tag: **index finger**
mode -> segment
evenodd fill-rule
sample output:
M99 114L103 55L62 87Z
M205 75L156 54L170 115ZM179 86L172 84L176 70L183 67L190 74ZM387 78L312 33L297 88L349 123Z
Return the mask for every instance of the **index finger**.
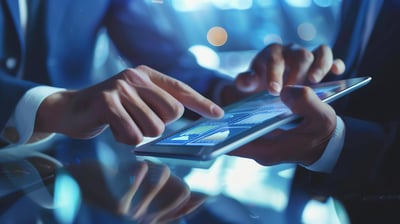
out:
M251 64L251 68L255 73L261 83L259 83L260 87L267 89L271 94L275 95L279 95L283 84L283 78L285 67L285 61L283 53L283 47L278 44L271 44L262 50L254 59Z
M179 101L186 107L198 113L203 116L214 118L218 118L222 117L224 113L223 109L216 104L210 100L206 98L192 88L186 84L178 80L163 74L149 67L145 66L140 66L136 68L143 71L150 77L150 78L154 83L174 97Z

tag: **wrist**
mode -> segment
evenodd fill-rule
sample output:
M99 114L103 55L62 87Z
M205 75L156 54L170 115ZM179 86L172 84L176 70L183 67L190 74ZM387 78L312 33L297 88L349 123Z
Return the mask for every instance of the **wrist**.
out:
M56 133L54 132L60 133L61 131L63 117L66 110L68 109L66 105L68 100L71 96L72 92L70 91L61 91L52 94L46 97L40 105L38 109L35 121L34 132L37 133Z
M329 141L322 150L324 150L322 154L318 159L313 162L308 164L309 165L304 164L303 166L307 169L314 171L321 172L330 173L334 168L341 153L343 147L345 134L345 126L343 121L338 115L336 118L336 125L335 129L330 138Z
M321 160L325 153L325 151L331 141L335 136L338 132L340 132L338 124L338 119L335 113L332 108L332 116L328 116L325 118L325 122L320 122L324 124L324 126L320 128L321 132L320 131L320 136L317 140L311 141L309 142L312 144L309 148L308 152L307 159L302 162L301 165L305 166L309 166L316 163L316 162Z
M13 144L24 144L30 142L34 140L40 139L44 136L37 136L34 130L37 113L40 105L46 97L56 92L62 91L64 89L54 87L46 86L37 86L28 90L17 103L16 107L14 112L8 121L6 125L7 129L3 134L3 137L9 142ZM7 130L13 130L11 134L16 138L8 138L7 134Z

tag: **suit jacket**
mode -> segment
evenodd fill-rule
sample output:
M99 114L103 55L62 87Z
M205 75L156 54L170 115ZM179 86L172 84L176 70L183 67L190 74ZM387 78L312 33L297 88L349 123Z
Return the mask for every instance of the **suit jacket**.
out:
M205 69L198 65L193 55L189 54L186 47L182 44L173 21L164 23L162 27L157 26L157 21L151 13L151 7L163 7L165 6L144 1L128 0L68 0L46 1L40 7L39 18L41 19L35 29L36 36L24 40L19 17L18 1L12 0L5 0L0 2L0 42L2 46L0 50L0 103L1 107L0 118L0 129L2 129L19 99L28 89L40 84L69 88L82 88L92 83L92 76L93 60L97 38L100 31L106 30L113 44L126 60L130 66L144 64L184 81L200 92L207 96L211 96L211 91L218 80L223 79L216 72ZM34 39L33 44L29 45L27 41ZM161 20L163 15L157 15Z
M328 195L333 196L341 202L348 211L352 223L368 223L386 220L400 220L397 213L400 208L400 177L398 173L400 169L400 138L399 134L400 110L398 105L400 94L398 86L400 79L399 71L400 57L400 26L396 23L400 18L400 2L393 0L384 0L371 34L367 30L368 7L364 5L374 1L343 1L342 27L333 50L335 55L344 58L348 69L345 76L349 77L360 76L372 76L371 83L332 105L343 119L346 129L344 147L332 174L324 174L312 172L299 167L295 176L292 189L292 197L289 210L299 212L304 204L298 202L315 195ZM363 49L362 41L365 36L369 37L367 44Z

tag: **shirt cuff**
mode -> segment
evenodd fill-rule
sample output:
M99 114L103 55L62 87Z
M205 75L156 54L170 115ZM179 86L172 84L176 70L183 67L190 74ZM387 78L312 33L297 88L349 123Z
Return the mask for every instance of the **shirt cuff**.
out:
M65 90L64 88L59 88L47 86L37 86L27 91L19 101L16 107L14 112L8 121L2 133L2 137L7 141L12 144L26 144L32 136L34 128L37 110L44 99L53 93ZM14 130L14 137L10 138L8 133L5 133L10 130Z
M330 173L333 169L336 164L343 147L345 134L345 126L343 121L338 115L337 118L336 127L332 136L325 150L322 155L317 161L312 164L308 166L303 166L307 169L313 171L319 172Z

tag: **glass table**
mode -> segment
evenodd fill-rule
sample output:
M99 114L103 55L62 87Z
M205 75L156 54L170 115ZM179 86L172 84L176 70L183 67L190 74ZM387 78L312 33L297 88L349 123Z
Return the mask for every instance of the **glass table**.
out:
M299 202L293 199L294 193L292 183L296 167L292 164L282 164L268 167L259 165L254 160L225 155L219 157L215 160L202 162L150 157L137 157L131 152L132 147L115 142L110 132L106 131L95 139L89 140L75 140L56 135L50 140L23 146L11 147L0 150L1 173L0 184L0 223L182 223L344 223L339 221L343 215L332 198L315 199L299 196L301 205L292 205Z

